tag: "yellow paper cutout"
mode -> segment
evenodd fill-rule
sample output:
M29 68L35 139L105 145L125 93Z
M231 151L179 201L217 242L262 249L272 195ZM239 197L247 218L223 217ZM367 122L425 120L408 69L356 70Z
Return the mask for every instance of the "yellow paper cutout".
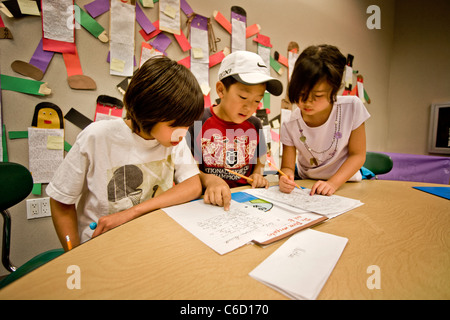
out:
M115 71L122 72L124 71L125 65L125 61L116 58L112 58L111 60L110 69Z
M170 17L170 18L175 19L177 13L176 9L168 4L165 8L164 13L165 14Z
M47 149L56 150L60 150L64 148L64 138L61 136L47 136Z
M46 108L42 108L38 110L37 125L36 127L40 128L53 129L60 129L61 125L59 116L55 109L47 107Z
M18 0L18 3L21 13L25 15L31 15L40 16L40 13L36 2L35 1L25 0Z
M192 48L193 57L196 59L200 59L204 57L203 52L201 48Z

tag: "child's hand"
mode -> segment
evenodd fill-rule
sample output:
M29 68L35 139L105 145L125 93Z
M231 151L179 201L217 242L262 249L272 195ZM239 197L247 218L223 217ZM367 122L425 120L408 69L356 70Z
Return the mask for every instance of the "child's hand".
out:
M228 185L224 180L219 177L215 176L211 176L208 184L205 191L204 196L204 203L211 204L224 207L224 210L228 211L230 207L231 197L231 193L230 189Z
M255 173L249 176L249 178L253 179L253 182L251 184L252 188L265 188L267 189L269 185L269 183L261 174Z
M331 183L328 181L322 181L320 180L316 182L311 189L310 195L318 194L323 195L331 196L335 192L337 188Z
M125 216L124 212L131 209L128 209L121 212L119 212L105 216L102 217L98 219L97 226L92 236L92 238L93 238L101 234L122 224L126 222Z
M288 176L281 175L279 181L279 185L280 191L284 192L285 193L291 193L292 191L296 186L295 182L294 181L294 177L292 176L286 177Z

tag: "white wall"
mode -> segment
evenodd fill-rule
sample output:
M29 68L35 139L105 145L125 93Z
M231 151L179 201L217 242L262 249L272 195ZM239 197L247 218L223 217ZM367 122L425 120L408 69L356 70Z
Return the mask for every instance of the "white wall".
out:
M404 10L410 2L403 0L285 0L278 1L258 0L235 1L224 0L187 0L195 12L211 18L215 33L221 40L218 44L219 51L230 44L230 36L212 17L213 10L217 10L230 20L230 6L241 5L247 12L248 26L258 23L262 34L270 37L273 46L272 53L277 51L286 56L288 43L295 40L302 50L309 45L327 43L337 45L345 56L349 53L355 55L354 66L364 77L364 84L373 103L365 105L373 117L366 124L368 150L381 151L392 151L405 140L411 139L408 132L398 132L400 136L390 134L399 124L395 122L396 112L405 113L395 99L401 99L389 95L390 84L398 75L407 70L407 77L420 79L419 69L401 67L396 61L401 60L404 38L414 36L415 29L403 28L408 19L401 14L402 20L398 23L395 18L398 14L397 10ZM30 126L34 108L39 102L50 101L60 106L64 114L72 107L93 119L97 95L105 94L121 98L115 87L123 78L110 75L106 57L109 47L92 36L85 29L76 30L76 39L83 72L97 82L97 91L77 91L69 88L66 79L67 75L61 54L55 55L44 77L54 92L48 97L39 97L8 91L2 91L2 105L6 131L21 131ZM24 201L11 209L13 218L11 259L16 265L21 265L33 256L45 250L60 247L50 218L27 221ZM0 69L3 74L19 76L9 67L14 60L29 61L41 37L41 23L39 17L27 17L19 19L9 19L2 15L5 24L13 32L14 40L0 40ZM11 140L7 139L9 160L28 166L28 145L26 140ZM365 25L369 16L366 12L367 6L377 4L381 9L381 30L369 30ZM65 125L65 140L72 145L80 129L66 120ZM168 35L174 41L167 50L169 57L178 60L189 54L182 52L172 35ZM213 89L211 96L213 101L218 97L214 90L217 79L218 65L210 70L210 85ZM271 118L279 114L282 97L271 97ZM140 27L136 24L136 56L139 60L142 39L139 33ZM154 9L143 9L151 21L158 20L158 3ZM109 31L109 12L95 19ZM413 1L415 6L424 5L421 11L431 10L428 1ZM256 52L257 47L252 38L247 40L247 50ZM287 69L281 77L272 70L272 75L279 78L287 86ZM92 0L78 0L77 4L81 7ZM444 24L447 17L443 14L436 18ZM419 95L417 91L408 92L409 98ZM185 32L186 17L182 13L182 25ZM434 58L442 60L449 58L443 54ZM433 78L431 78L427 88L433 87ZM395 73L391 75L391 67L395 67ZM7 273L0 267L0 275ZM393 27L402 28L401 34ZM417 125L423 126L428 125L420 121ZM449 28L437 32L446 33ZM428 33L422 33L420 37L426 37ZM427 133L427 127L419 129ZM439 2L443 8L445 0Z

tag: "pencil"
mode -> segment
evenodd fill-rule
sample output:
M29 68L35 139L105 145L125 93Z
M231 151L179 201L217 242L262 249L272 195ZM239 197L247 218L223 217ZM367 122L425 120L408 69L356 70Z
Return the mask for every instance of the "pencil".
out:
M271 162L271 161L267 159L268 164L278 171L280 174L286 177L289 177L286 174L276 167L276 165ZM302 188L295 183L295 185L298 189L302 190Z
M66 241L68 249L69 252L72 248L71 240L70 239L69 235L66 235Z
M249 182L253 182L253 179L252 179L248 177L235 172L225 168L224 169L230 173L231 173L245 179Z

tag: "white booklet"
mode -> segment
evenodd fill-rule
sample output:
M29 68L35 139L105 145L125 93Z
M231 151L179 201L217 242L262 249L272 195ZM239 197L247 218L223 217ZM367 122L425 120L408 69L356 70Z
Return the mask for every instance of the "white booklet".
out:
M253 278L278 291L292 299L300 299L315 300L319 294L334 268L344 249L348 241L346 238L309 229L305 229L292 236L271 255L253 270L248 274Z
M328 218L332 218L343 213L363 205L362 201L336 195L327 196L321 195L309 195L310 189L300 189L296 188L289 194L281 192L278 186L273 186L267 189L260 188L244 190L244 192L263 199L269 199L275 203L293 208L316 213L326 216Z

